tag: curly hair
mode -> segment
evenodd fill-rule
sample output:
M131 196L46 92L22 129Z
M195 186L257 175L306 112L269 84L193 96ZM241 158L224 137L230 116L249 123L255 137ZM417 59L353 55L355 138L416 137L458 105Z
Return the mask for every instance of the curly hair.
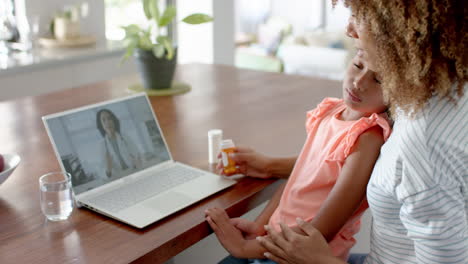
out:
M463 96L464 88L468 78L467 67L468 56L464 49L467 45L467 7L466 0L389 0L368 0L364 1L350 0L343 0L345 6L350 7L357 21L364 23L368 27L370 37L376 40L378 60L377 65L382 81L385 100L392 106L392 113L397 107L410 114L416 113L423 108L430 98L435 95L455 102L457 98ZM332 0L334 6L339 0Z

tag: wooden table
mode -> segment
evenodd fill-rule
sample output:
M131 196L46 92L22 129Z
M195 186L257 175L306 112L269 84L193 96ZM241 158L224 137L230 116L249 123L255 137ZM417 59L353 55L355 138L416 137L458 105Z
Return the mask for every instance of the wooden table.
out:
M40 211L38 177L44 173L60 169L40 116L127 95L127 86L139 81L136 75L44 95L0 102L0 153L18 153L22 159L20 165L8 180L0 186L0 263L124 263L135 262L162 263L212 233L204 219L204 209L215 206L225 208L231 216L240 216L269 198L277 185L274 180L260 180L245 178L236 185L175 214L144 229L139 230L85 209L75 210L69 220L61 222L48 222ZM313 108L326 96L341 96L341 86L338 82L295 76L242 70L227 66L194 64L195 65L179 65L176 76L178 80L191 84L192 92L172 97L152 97L151 102L175 159L203 169L209 169L207 149L207 130L214 128L223 129L225 138L231 138L239 145L246 145L274 156L288 156L298 154L305 139L304 121L306 111Z

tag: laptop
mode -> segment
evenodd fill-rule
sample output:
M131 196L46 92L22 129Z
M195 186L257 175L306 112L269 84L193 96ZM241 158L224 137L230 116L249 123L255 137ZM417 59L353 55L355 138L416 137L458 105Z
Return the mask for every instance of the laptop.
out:
M236 182L220 176L173 160L168 147L146 94L142 93L45 116L42 118L62 170L68 172L71 176L72 186L77 204L135 227L143 228L169 215L228 187Z

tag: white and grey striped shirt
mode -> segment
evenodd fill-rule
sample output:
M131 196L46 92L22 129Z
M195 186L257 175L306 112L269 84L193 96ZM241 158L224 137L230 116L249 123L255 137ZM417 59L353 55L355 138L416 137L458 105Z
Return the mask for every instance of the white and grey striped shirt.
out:
M413 119L402 117L395 122L393 133L382 148L380 157L376 164L367 189L367 197L373 217L373 223L371 235L371 251L365 263L396 263L400 264L411 263L468 263L468 96L467 85L465 85L465 95L455 103L433 98L422 114Z

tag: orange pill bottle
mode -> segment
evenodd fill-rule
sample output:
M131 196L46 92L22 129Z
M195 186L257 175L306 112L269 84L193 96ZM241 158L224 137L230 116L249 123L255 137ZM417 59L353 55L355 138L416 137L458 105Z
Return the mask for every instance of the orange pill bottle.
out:
M236 165L234 161L230 158L228 154L236 152L235 151L235 146L232 140L230 139L226 139L221 142L221 147L220 145L221 151L224 174L228 175L232 175L236 173L237 171Z

